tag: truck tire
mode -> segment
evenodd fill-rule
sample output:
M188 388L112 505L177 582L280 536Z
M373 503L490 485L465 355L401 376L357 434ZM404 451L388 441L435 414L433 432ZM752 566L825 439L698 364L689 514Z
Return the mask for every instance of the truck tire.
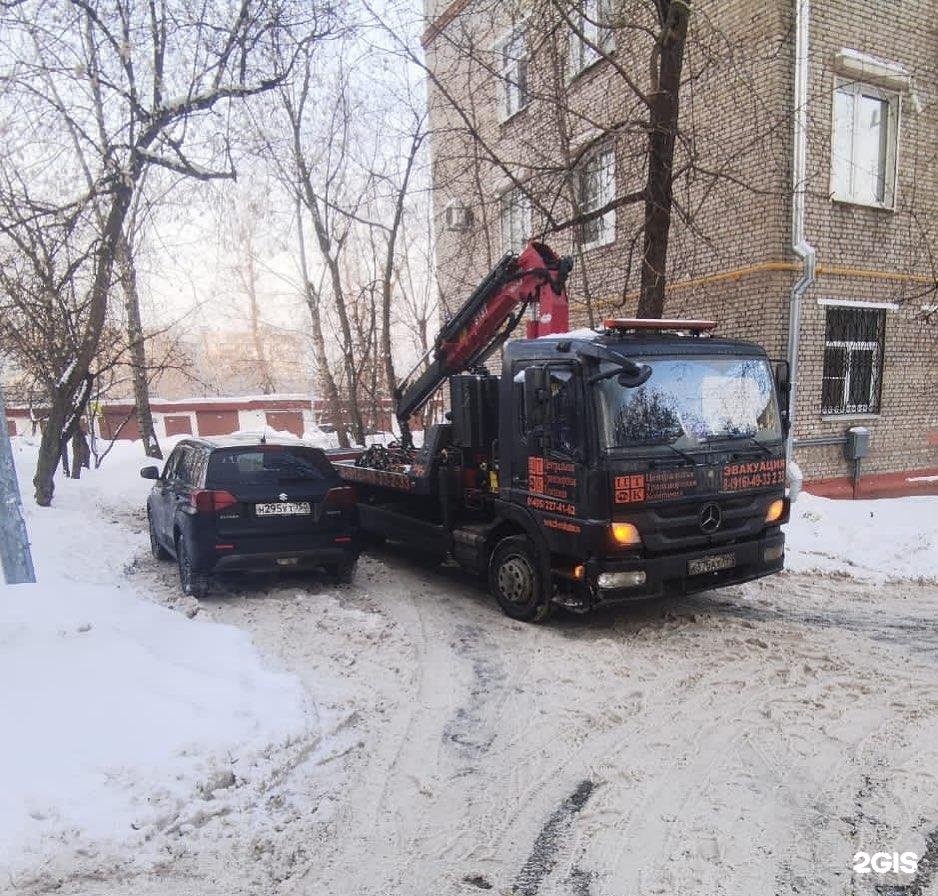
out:
M535 547L527 536L517 535L502 539L496 546L489 561L489 588L504 613L514 619L530 622L540 622L547 618L552 608L549 591L543 580L541 566Z

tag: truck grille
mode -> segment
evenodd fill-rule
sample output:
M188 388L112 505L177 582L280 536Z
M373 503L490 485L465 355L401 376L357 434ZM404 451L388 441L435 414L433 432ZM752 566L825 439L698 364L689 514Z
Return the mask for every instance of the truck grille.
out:
M646 549L652 553L672 551L690 548L725 544L755 536L764 528L766 495L730 496L716 496L654 507L644 507L641 511L630 514L629 518L639 526ZM699 516L702 508L708 503L715 503L721 511L722 520L718 529L711 534L702 531L699 522Z

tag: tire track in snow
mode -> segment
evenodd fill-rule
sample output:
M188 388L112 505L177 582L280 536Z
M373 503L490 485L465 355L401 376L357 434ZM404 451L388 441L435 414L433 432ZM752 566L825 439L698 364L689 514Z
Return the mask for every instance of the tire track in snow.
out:
M576 788L552 813L539 832L528 858L516 877L511 890L517 896L536 896L544 880L554 868L563 839L569 831L573 819L585 806L596 786L593 781L587 779L580 782Z

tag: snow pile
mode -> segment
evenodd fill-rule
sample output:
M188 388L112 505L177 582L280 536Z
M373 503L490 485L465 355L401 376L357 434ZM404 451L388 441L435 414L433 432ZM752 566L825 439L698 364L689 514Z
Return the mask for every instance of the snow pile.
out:
M67 832L84 840L121 842L152 825L172 821L206 783L226 772L246 773L251 760L269 745L305 736L308 726L302 690L294 678L265 669L248 636L235 628L195 620L139 599L127 590L53 582L34 586L6 586L0 590L0 710L5 734L0 741L0 865L15 865L15 859L46 854L41 842Z
M590 341L594 340L602 334L599 331L588 328L580 328L562 333L550 333L537 337L543 339L574 339L586 341Z
M787 550L786 567L794 571L817 571L837 573L877 582L892 580L917 580L938 581L938 496L915 496L893 499L861 500L832 500L803 492L792 508L791 521L787 528Z
M39 581L38 585L0 586L0 717L0 867L15 870L68 866L75 851L92 845L95 851L126 843L141 845L154 831L175 824L219 782L238 785L268 773L276 749L317 737L319 722L298 679L269 669L245 632L162 608L136 591L148 578L127 576L149 545L141 514L149 483L139 477L139 468L148 463L138 444L117 444L102 469L84 473L80 481L58 479L52 509L37 508L29 497L36 449L28 440L16 439L14 448Z

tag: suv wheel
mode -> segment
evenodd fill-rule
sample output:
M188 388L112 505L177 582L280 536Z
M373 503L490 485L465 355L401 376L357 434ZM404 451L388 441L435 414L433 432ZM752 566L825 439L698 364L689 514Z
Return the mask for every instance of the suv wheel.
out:
M356 560L333 565L328 571L331 577L339 584L351 584L354 578L357 565L357 560Z
M503 612L510 617L522 621L539 622L547 618L551 610L549 594L544 582L536 549L528 537L519 535L505 538L499 542L492 554L489 566L489 587Z
M152 518L148 512L148 520L149 536L151 553L154 559L161 561L169 559L170 555L168 551L161 544L158 539Z
M177 543L177 556L181 589L185 594L200 600L207 595L209 584L209 576L205 573L194 569L190 555L184 538L180 537Z

